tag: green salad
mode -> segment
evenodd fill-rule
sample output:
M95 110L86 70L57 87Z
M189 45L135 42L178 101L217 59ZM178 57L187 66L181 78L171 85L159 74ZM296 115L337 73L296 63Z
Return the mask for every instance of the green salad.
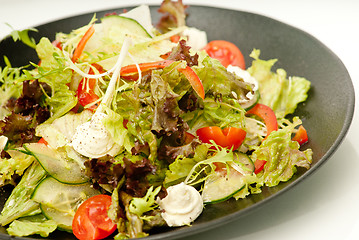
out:
M155 228L190 226L201 214L206 205L226 201L239 201L251 194L260 194L263 187L272 187L291 179L299 167L310 168L313 150L300 147L308 141L308 136L300 118L294 115L298 104L306 100L310 82L302 77L288 77L284 69L271 70L277 59L264 60L260 58L260 50L254 48L250 56L252 61L247 68L242 53L234 44L223 40L207 41L206 32L186 25L186 6L180 1L175 2L164 0L159 10L162 17L156 25L152 24L149 6L143 5L123 13L110 13L98 19L94 16L87 25L66 33L57 33L54 42L44 36L37 43L27 35L27 30L13 32L14 40L21 40L36 51L39 60L22 67L12 67L11 61L4 56L6 65L0 68L0 146L1 150L0 171L0 186L13 185L11 194L6 201L0 215L0 224L6 228L9 235L16 236L39 235L46 238L60 231L68 231L79 239L124 239L145 237Z

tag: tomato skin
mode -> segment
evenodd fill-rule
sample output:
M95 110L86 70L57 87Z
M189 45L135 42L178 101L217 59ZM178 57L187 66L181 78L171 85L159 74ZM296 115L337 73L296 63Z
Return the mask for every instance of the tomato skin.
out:
M205 143L210 143L210 140L212 140L218 145L225 148L236 150L243 142L245 138L246 134L246 132L242 129L233 127L229 127L222 130L222 129L217 126L212 126L208 127L204 127L197 130L196 133L200 140Z
M115 223L108 217L108 210L111 204L111 196L100 194L92 197L83 202L78 209L75 214L72 224L72 229L74 234L78 239L83 240L93 240L106 238L110 235L115 231L117 227Z
M98 100L99 98L95 92L94 90L96 86L96 79L90 79L82 78L80 82L76 92L76 94L78 98L78 102L81 106L85 106L94 102ZM99 65L95 63L91 64L101 73L105 72L103 68ZM98 103L91 105L88 109L94 112L97 108L98 107ZM91 67L88 73L93 75L94 73L93 69Z
M308 142L308 137L306 129L305 129L302 124L298 129L298 130L295 135L292 139L292 141L296 141L301 145L306 144L304 143Z
M48 145L48 142L43 138L41 138L38 142L38 143L42 143L43 144Z
M265 124L267 129L267 133L266 138L267 138L269 134L273 131L277 131L278 129L278 124L277 119L275 114L271 108L263 104L257 103L254 107L247 111L247 114L252 114L257 116L263 120Z
M254 163L255 167L254 173L257 174L261 172L264 168L265 165L267 161L263 160L261 160L257 159Z
M230 42L223 40L215 40L210 42L206 45L204 49L210 57L214 58L220 61L224 67L228 67L228 65L238 66L239 67L244 70L245 68L245 62L244 57L242 53L236 45Z

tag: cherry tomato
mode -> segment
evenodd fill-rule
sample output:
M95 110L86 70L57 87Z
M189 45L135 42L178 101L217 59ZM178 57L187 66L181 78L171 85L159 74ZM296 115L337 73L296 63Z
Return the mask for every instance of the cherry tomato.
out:
M297 141L300 145L302 145L307 142L308 142L308 137L306 129L301 125L298 129L298 130L295 135L292 139L293 141Z
M108 210L111 204L111 196L100 194L92 197L83 202L78 209L75 214L72 224L72 229L74 234L78 239L83 240L91 240L102 239L107 237L113 233L116 229L116 225L108 216Z
M271 108L263 104L259 104L259 103L254 106L254 107L247 111L247 114L252 114L257 116L263 120L265 124L267 129L267 133L266 137L273 131L277 131L278 129L278 125L275 113L273 111Z
M214 58L220 61L225 68L229 65L237 66L243 69L245 69L245 61L243 55L236 45L230 42L223 40L215 40L210 42L206 45L204 49L210 57Z
M201 141L205 143L210 143L210 140L212 140L218 145L226 148L235 150L236 149L241 145L245 138L246 134L246 132L240 128L230 127L223 129L223 130L217 126L212 126L208 127L204 127L197 130L196 133Z

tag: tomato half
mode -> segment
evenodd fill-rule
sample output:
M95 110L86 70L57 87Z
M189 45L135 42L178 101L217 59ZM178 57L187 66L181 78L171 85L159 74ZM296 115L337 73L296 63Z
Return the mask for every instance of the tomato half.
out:
M197 130L196 133L200 140L205 143L210 143L210 140L212 140L218 145L222 147L235 150L236 149L242 144L245 138L246 134L246 132L240 128L230 127L223 129L223 130L217 126L212 126L208 127L204 127Z
M257 116L263 120L265 124L267 129L267 133L266 138L272 131L276 131L278 130L278 126L277 119L275 114L271 108L263 104L259 104L259 103L252 108L248 111L247 110L247 114L252 114Z
M88 199L82 203L76 212L72 224L72 229L74 234L78 239L83 240L93 240L106 238L110 235L115 231L117 227L115 223L108 217L108 211L111 204L111 196L102 194L94 196Z
M239 49L236 45L230 42L223 40L215 40L210 42L206 45L204 49L210 57L214 58L220 61L224 67L228 67L228 65L238 66L239 67L243 69L245 69L245 61L243 55Z

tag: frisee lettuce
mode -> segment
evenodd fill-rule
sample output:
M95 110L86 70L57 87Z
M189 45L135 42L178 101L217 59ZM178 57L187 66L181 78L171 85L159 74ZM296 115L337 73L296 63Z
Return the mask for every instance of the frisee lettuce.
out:
M143 214L150 211L155 209L158 206L155 199L157 195L161 189L161 186L159 186L155 189L154 190L152 185L147 191L146 195L142 198L132 198L132 199L129 206L129 210L133 213L142 218L144 218Z

